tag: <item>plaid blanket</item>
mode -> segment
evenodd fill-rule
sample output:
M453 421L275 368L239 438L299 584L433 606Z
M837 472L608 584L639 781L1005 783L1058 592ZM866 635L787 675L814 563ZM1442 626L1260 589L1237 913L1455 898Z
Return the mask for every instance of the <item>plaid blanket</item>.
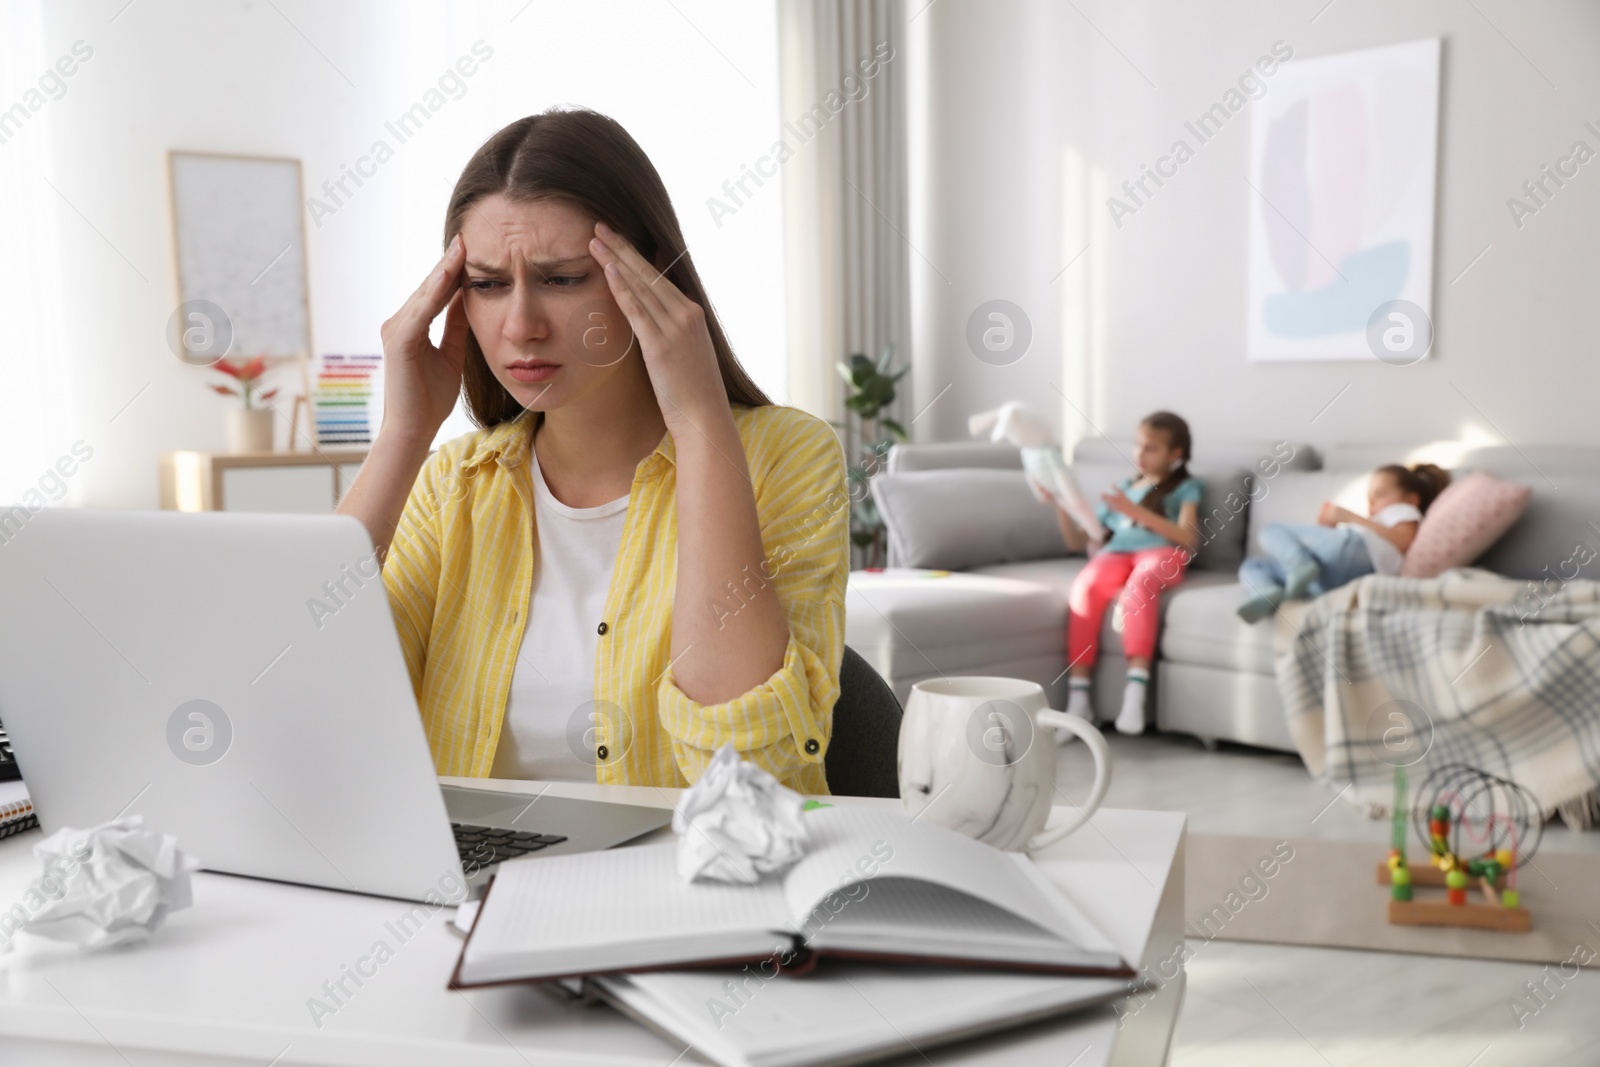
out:
M1547 814L1559 810L1570 825L1593 825L1600 798L1600 581L1549 581L1539 586L1467 567L1427 581L1370 575L1306 603L1287 605L1275 622L1275 672L1291 733L1310 771L1376 816L1388 813L1395 765L1406 765L1413 787L1438 765L1460 761L1515 781L1532 791Z

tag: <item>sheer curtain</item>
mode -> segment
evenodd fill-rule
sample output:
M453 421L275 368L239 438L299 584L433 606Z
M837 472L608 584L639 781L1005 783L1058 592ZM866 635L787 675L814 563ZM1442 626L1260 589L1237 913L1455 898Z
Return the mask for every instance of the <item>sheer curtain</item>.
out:
M805 0L779 0L779 23L782 137L794 154L783 164L785 259L788 315L789 394L792 404L835 421L843 416L843 384L833 364L858 351L875 357L886 343L894 346L896 367L909 364L909 255L906 198L904 7L901 0L842 0L824 5ZM902 389L893 413L904 425L907 389Z
M53 498L57 481L46 473L70 448L71 409L62 352L63 325L57 253L57 208L48 178L50 102L19 122L14 104L27 111L24 96L55 58L45 52L40 0L12 0L0 5L0 108L13 118L0 131L0 253L0 509L18 503L45 478L44 496ZM73 479L66 479L66 499L76 496Z

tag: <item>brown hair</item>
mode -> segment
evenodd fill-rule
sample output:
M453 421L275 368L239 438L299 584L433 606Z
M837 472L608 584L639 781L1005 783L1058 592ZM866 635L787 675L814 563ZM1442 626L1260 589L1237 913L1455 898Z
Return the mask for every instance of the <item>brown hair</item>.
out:
M1374 473L1387 475L1393 478L1403 494L1415 494L1418 498L1418 509L1425 512L1441 491L1450 484L1451 474L1435 464L1419 463L1410 467L1394 464L1379 467Z
M1158 411L1141 420L1140 425L1165 434L1169 447L1179 449L1183 454L1183 461L1175 468L1167 473L1140 501L1141 505L1165 517L1164 502L1168 493L1175 489L1190 476L1187 464L1192 457L1192 439L1189 426L1182 417L1167 411Z
M612 118L585 108L556 108L512 122L489 138L468 161L451 194L444 227L445 246L461 229L467 210L486 197L502 193L515 201L563 200L585 211L625 237L689 299L701 306L730 404L754 407L772 404L735 357L689 255L670 198L660 176L636 141ZM524 409L493 375L469 327L462 386L469 415L480 428L488 428L521 415Z

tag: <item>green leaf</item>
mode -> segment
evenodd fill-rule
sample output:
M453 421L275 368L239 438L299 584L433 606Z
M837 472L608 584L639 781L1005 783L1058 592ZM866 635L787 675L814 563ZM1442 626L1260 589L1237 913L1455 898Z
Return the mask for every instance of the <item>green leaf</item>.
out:
M897 442L907 442L909 436L907 432L897 421L887 418L880 419L880 425L892 435Z
M855 387L855 383L850 366L842 361L838 361L835 366L840 375L848 385Z
M877 377L877 370L871 359L864 355L858 353L851 356L852 383L859 388L866 386Z

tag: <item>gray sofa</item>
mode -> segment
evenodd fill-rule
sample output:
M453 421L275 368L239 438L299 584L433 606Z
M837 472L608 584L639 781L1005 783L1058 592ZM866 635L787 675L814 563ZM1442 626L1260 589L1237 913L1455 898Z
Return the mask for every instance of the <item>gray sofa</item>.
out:
M1456 471L1483 470L1532 486L1532 498L1521 519L1476 565L1533 582L1545 577L1582 542L1600 548L1600 448L1520 448L1506 446L1450 451L1446 446L1350 445L1317 450L1298 442L1206 442L1190 468L1207 486L1201 508L1205 540L1183 583L1163 596L1161 632L1151 694L1158 729L1293 752L1273 677L1271 625L1246 626L1233 612L1246 596L1235 575L1246 553L1255 554L1254 532L1269 522L1313 522L1319 502L1329 498L1364 512L1367 475L1382 463L1428 459ZM898 446L872 489L888 528L889 572L852 574L846 640L883 674L903 700L914 682L941 674L1004 674L1038 680L1058 708L1066 698L1064 635L1068 589L1086 559L1066 554L1051 509L1034 501L1022 478L1019 453L1007 445L957 443ZM1080 441L1072 458L1079 482L1091 498L1131 471L1131 445L1103 439ZM1095 709L1103 722L1116 716L1126 667L1113 613L1108 613L1095 675ZM926 581L928 567L956 572L949 581ZM1599 560L1585 575L1600 578Z

